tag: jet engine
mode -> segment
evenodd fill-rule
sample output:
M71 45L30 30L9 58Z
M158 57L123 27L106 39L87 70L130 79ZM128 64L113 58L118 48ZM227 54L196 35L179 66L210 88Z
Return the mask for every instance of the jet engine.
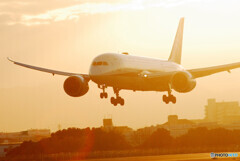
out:
M174 90L178 92L183 93L189 92L195 88L196 84L196 80L192 78L192 76L189 72L183 71L179 71L181 72L177 72L172 76L171 81L171 86Z
M85 95L88 91L89 90L88 81L85 80L84 77L80 76L71 76L67 78L64 83L64 91L70 96L75 97L79 97Z

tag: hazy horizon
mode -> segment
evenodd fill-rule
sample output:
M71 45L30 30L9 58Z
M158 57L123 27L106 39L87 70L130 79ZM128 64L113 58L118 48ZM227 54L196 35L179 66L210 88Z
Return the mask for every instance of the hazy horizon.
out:
M225 72L198 79L196 88L192 92L184 94L173 92L177 99L177 103L167 105L162 102L162 95L167 92L135 92L123 90L119 93L125 100L125 106L114 107L110 102L109 98L105 100L99 98L100 90L94 82L89 83L90 91L82 97L76 98L69 97L63 90L63 82L67 77L48 74L20 67L12 64L5 58L9 57L17 61L46 68L79 73L88 73L89 67L93 58L102 53L111 52L116 53L127 52L131 55L144 56L165 59L169 57L180 16L185 18L185 24L183 40L183 46L182 65L187 69L212 66L236 62L240 61L240 21L239 1L235 0L162 0L158 1L154 0L117 0L113 2L109 0L97 0L93 1L85 0L60 0L40 1L34 0L30 2L26 0L2 0L0 4L0 72L3 76L0 80L0 131L17 131L35 128L48 128L55 131L60 123L62 128L73 127L98 127L102 125L102 119L108 115L112 116L114 125L121 126L126 125L134 129L164 123L170 114L178 114L179 118L200 119L204 117L204 107L207 103L207 98L214 98L218 101L240 101L239 92L240 69L231 70L231 74ZM113 90L109 87L107 91L110 97L113 96Z

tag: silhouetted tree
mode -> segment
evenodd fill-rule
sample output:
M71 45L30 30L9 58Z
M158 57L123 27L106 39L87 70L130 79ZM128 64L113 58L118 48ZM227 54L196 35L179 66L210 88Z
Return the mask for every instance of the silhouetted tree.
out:
M15 148L8 152L8 156L31 154L47 154L73 152L83 152L88 153L91 151L115 150L131 148L129 144L128 144L123 136L117 133L112 131L106 132L98 128L94 129L86 128L87 129L68 128L70 129L58 131L52 134L50 138L46 138L41 140L42 141L34 142L30 141L22 143L20 146Z
M65 153L72 152L80 152L87 155L92 151L119 150L124 150L131 148L131 147L122 135L113 131L106 132L99 128L94 128L92 129L88 128L84 129L70 128L69 129L58 131L52 134L50 138L42 139L41 141L35 142L30 141L24 142L19 146L9 151L7 155L10 156L22 155L43 154ZM205 147L211 148L220 147L240 147L240 130L229 130L221 128L213 129L209 130L203 127L198 127L200 128L190 129L187 134L181 136L177 138L173 138L168 130L164 129L159 129L154 132L144 143L136 148L149 149L155 148L162 149L170 149L186 147L191 149Z
M176 145L182 147L180 146L189 147L210 147L229 146L236 145L240 143L239 134L240 134L239 130L235 131L228 130L223 128L220 128L208 130L208 129L204 127L199 127L201 128L190 129L188 133L182 136L178 137L175 141Z
M165 129L161 128L159 128L139 147L144 148L168 148L172 146L174 140L172 136L171 137L170 132Z

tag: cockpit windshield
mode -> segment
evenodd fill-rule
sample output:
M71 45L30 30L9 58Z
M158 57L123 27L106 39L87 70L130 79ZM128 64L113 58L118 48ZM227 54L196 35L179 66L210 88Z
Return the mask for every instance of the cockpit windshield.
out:
M99 61L97 62L95 61L91 64L94 66L107 66L109 64L105 61Z

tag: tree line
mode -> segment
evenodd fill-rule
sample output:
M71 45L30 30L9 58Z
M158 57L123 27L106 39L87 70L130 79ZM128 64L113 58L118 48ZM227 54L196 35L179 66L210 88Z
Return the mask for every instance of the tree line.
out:
M143 148L179 148L184 147L191 148L195 148L214 147L212 148L219 147L238 147L240 144L240 130L228 130L223 128L209 129L205 128L207 127L200 127L198 128L194 128L189 130L187 134L174 138L170 136L170 132L164 129L159 129L150 136L140 147Z
M187 147L185 148L214 147L239 147L240 143L240 130L229 130L221 128L213 129L208 129L203 127L199 127L201 128L190 129L187 134L183 135L179 137L175 138L170 135L170 132L165 129L161 128L158 129L140 145L134 147L129 144L126 140L123 135L113 131L106 132L100 128L94 128L92 129L88 128L84 129L72 128L67 129L58 131L52 134L50 138L46 138L36 142L29 141L23 142L20 146L8 151L7 156L30 155L49 154L66 153L79 152L84 153L87 155L92 152L97 151L116 151L138 149L169 149Z

